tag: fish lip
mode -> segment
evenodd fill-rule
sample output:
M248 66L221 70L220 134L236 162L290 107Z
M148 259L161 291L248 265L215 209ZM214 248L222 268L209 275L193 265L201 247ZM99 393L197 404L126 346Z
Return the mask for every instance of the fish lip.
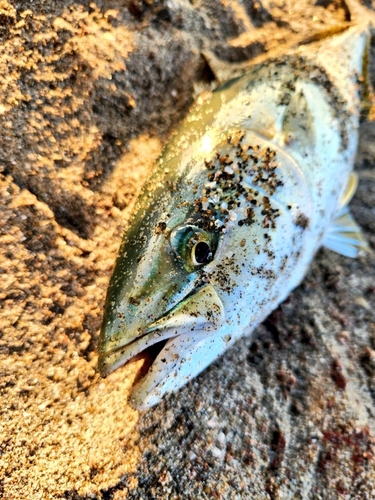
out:
M119 345L108 350L99 352L98 367L101 376L105 377L128 362L147 349L159 343L164 342L163 349L165 344L169 339L178 337L185 334L194 332L194 330L211 332L216 330L225 319L224 307L214 288L210 283L195 289L189 293L171 309L162 315L134 339L124 345Z
M178 336L172 332L167 336L157 338L156 335L151 343L150 334L155 333L155 329L146 329L138 338L131 340L128 344L113 348L110 350L99 354L98 367L100 373L102 377L105 377L117 369L126 364L140 354L156 344L163 342L167 342L169 338L174 338Z
M102 352L100 355L105 357L115 353L119 351L130 347L134 344L140 341L146 337L146 335L155 331L155 329L149 328L148 328L139 334L137 338L134 338L128 342L128 343L117 346ZM157 340L155 343L158 342Z

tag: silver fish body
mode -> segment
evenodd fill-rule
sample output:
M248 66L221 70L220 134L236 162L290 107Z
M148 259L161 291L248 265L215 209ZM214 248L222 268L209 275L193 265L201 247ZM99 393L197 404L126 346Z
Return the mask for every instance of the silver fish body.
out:
M358 79L361 75L367 33L358 29L350 29L345 33L325 41L316 47L303 47L293 53L255 66L242 77L224 84L212 93L202 96L165 147L151 178L137 203L133 218L122 242L109 288L99 346L99 369L105 376L152 345L159 351L148 372L134 387L132 402L138 409L145 409L159 402L163 395L177 389L199 373L222 353L238 338L254 329L301 281L328 228L339 211L353 166L357 146L360 103Z

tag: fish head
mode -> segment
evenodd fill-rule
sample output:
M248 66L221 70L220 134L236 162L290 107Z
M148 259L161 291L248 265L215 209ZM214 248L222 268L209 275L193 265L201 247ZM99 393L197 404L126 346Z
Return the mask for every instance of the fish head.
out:
M236 339L256 326L299 284L321 240L323 232L320 221L329 221L336 207L339 190L323 180L333 172L340 172L342 164L352 163L356 147L358 115L350 110L358 108L357 78L361 71L366 34L349 31L316 49L300 48L294 53L260 63L242 77L225 83L213 92L202 95L165 147L152 175L136 205L133 217L123 239L108 290L99 346L99 370L105 376L147 349L152 361L147 372L133 387L131 402L137 409L145 409L159 402L163 395L179 388L210 364Z
M269 304L278 300L287 274L297 257L303 230L296 222L300 204L285 197L292 185L296 200L305 189L303 176L291 158L267 139L239 126L228 130L210 130L194 141L185 136L185 149L180 144L164 151L154 174L139 200L133 218L122 242L109 287L99 345L99 370L104 377L147 349L154 359L148 371L133 389L132 403L142 410L159 402L163 395L180 387L202 370L239 336L262 320L269 311Z
M217 245L217 235L190 224L181 224L171 230L162 222L156 222L153 233L144 238L138 234L132 240L132 229L128 232L117 262L108 292L104 318L99 347L100 358L99 363L101 374L106 375L149 347L156 344L160 346L169 339L184 333L196 331L203 328L207 333L215 331L222 319L222 304L217 296L202 279L201 269L211 261Z

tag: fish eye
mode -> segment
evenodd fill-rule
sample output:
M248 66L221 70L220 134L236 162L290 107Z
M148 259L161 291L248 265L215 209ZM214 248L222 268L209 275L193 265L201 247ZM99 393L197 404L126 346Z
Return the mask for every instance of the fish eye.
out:
M213 233L204 230L192 225L182 225L177 227L171 232L170 239L171 246L176 256L181 262L188 272L192 272L208 264L213 260L217 245L217 236Z
M213 255L209 243L205 241L199 241L194 245L192 249L192 254L191 252L193 262L197 264L197 265L201 265L208 264L212 259Z

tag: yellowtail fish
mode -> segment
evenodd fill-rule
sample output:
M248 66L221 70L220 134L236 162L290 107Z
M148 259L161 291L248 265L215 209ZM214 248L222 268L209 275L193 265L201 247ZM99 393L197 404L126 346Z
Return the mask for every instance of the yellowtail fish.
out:
M353 28L313 46L303 46L291 53L253 66L244 76L230 81L201 97L167 144L137 203L130 226L123 239L108 290L103 324L99 344L99 370L104 377L151 346L154 360L145 376L134 386L130 401L137 409L146 409L158 403L164 395L181 387L198 374L244 334L248 334L301 282L316 251L322 245L349 257L355 257L366 244L347 207L356 187L356 177L352 172L357 146L360 109L360 83L367 40L366 30Z

